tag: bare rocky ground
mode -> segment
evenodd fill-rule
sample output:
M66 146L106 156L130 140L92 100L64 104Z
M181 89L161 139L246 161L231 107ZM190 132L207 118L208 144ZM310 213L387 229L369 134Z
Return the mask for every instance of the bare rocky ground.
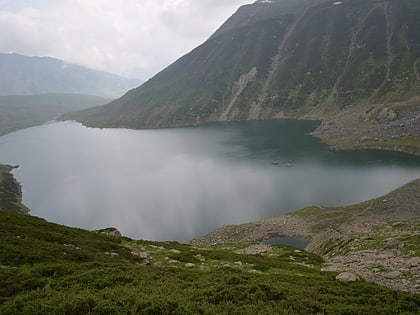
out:
M324 119L321 125L313 134L320 138L335 149L378 149L404 152L420 156L420 96L415 96L410 99L402 102L374 104L369 106L363 105L359 107L341 111L338 115Z
M326 208L316 206L308 207L283 215L244 224L223 226L190 242L195 245L207 245L235 243L259 243L264 240L280 236L297 236L310 241L305 250L321 255L326 261L323 270L341 272L349 271L369 281L397 290L420 294L420 178L382 197L347 207L330 207Z

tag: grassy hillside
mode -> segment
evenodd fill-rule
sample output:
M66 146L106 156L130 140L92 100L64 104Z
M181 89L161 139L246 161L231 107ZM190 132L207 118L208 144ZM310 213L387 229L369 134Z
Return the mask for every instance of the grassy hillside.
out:
M384 196L354 205L342 207L331 207L311 206L283 215L244 224L225 226L192 241L196 245L216 244L225 242L239 244L243 243L256 242L280 236L296 236L306 239L309 243L306 249L324 257L330 266L325 269L339 271L352 271L360 275L366 280L396 289L420 294L420 210L419 206L420 194L420 178L399 188Z
M56 118L65 113L100 105L107 103L109 99L95 96L74 94L45 94L41 95L9 96L0 96L0 135L2 135L17 130L37 125Z
M248 245L227 245L204 247L190 246L171 242L161 243L131 240L57 225L35 217L0 211L0 314L322 314L416 314L420 309L418 296L394 291L362 281L351 283L335 281L335 273L320 271L322 261L318 256L286 247L266 247L257 254L247 254Z

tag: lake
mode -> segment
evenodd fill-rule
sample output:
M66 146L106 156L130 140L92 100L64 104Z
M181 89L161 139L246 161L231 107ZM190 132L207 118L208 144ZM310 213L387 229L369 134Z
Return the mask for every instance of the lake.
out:
M309 134L319 123L311 121L278 120L270 121L219 123L196 127L150 130L104 129L87 128L76 122L55 122L19 131L0 137L0 162L21 166L13 172L23 186L24 202L31 210L31 214L57 223L88 229L98 229L112 226L118 228L124 235L138 239L186 241L221 225L239 223L272 216L308 205L346 205L382 195L409 181L420 177L420 158L399 153L376 151L333 151Z

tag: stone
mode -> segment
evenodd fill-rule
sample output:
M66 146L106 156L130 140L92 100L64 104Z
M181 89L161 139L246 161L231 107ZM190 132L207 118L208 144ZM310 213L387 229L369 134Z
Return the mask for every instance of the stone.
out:
M378 120L383 122L387 122L395 120L397 117L397 113L390 109L385 107L385 108L381 109L383 110L378 114Z
M98 230L99 233L104 234L108 236L119 238L122 236L122 235L119 230L113 227L112 227L101 230Z
M356 275L354 273L348 272L344 272L340 274L336 277L336 281L337 280L344 282L354 282L360 280L360 278Z
M402 275L403 274L399 271L394 271L390 272L384 275L385 278L388 279L396 279L401 277Z
M146 259L150 259L151 257L148 252L132 252L132 254L140 257L141 258Z
M258 270L252 269L248 271L249 273L256 274L262 274L262 272Z
M193 263L186 263L185 266L187 268L191 268L195 267L195 264Z
M234 264L241 267L243 266L243 263L240 261L236 261Z
M401 241L393 238L389 238L384 241L384 249L399 249L403 247L404 243Z

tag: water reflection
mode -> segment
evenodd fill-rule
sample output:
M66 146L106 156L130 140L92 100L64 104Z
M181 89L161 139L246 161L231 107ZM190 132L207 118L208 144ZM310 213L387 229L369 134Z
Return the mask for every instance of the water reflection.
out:
M24 201L31 209L33 214L58 223L91 229L115 226L124 234L134 238L184 241L224 224L239 223L273 215L310 204L330 205L349 204L377 196L420 176L420 159L402 154L375 151L353 152L333 152L308 134L317 124L313 122L272 121L264 122L221 123L200 127L157 130L90 129L73 122L61 122L23 130L0 138L0 162L22 165L15 173L24 186ZM271 161L284 161L293 160L293 167L273 166Z

